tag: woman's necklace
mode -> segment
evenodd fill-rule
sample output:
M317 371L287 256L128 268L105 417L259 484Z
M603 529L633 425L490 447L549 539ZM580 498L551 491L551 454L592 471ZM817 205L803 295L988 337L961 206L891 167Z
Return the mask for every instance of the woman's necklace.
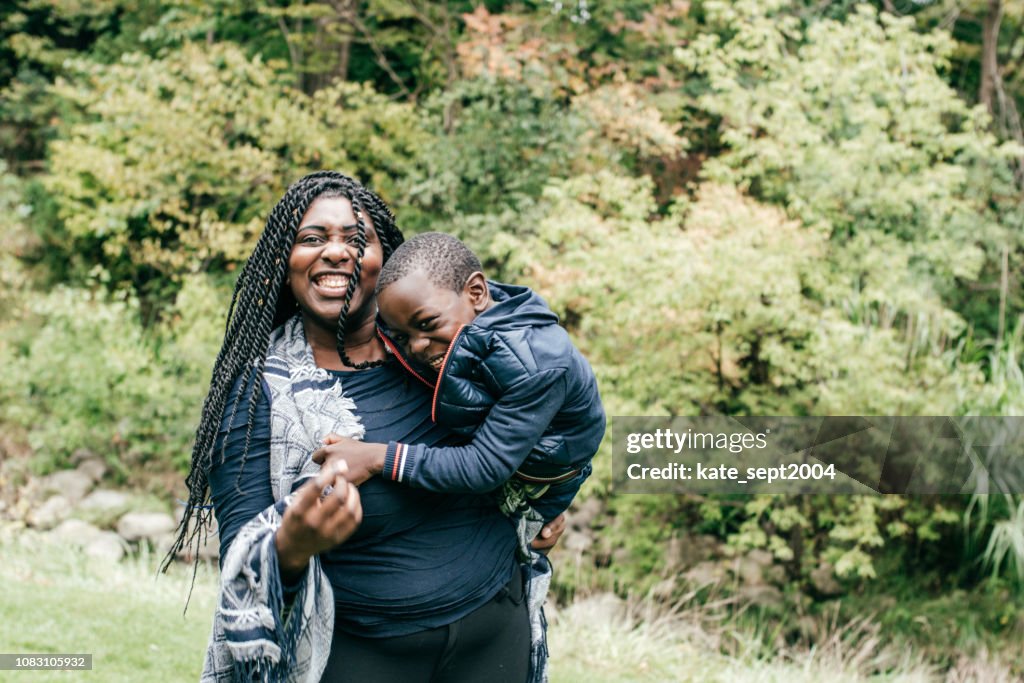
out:
M348 367L358 370L380 367L386 364L387 358L370 361L364 361L357 364L352 362L348 357L344 350L339 350L342 362Z

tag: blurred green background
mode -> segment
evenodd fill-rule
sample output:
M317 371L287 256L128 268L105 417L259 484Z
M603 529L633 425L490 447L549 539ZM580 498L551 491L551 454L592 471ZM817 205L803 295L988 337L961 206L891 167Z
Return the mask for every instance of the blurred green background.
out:
M117 485L182 497L192 439L235 278L274 202L290 183L313 169L338 169L366 182L394 208L405 235L435 229L457 234L481 255L491 277L532 285L549 301L597 372L608 415L1024 415L1024 295L1024 3L1008 0L892 0L862 4L840 0L427 2L423 0L347 0L259 3L242 0L15 0L0 7L0 442L8 485L69 466L76 451L101 455ZM617 497L609 489L610 455L607 440L583 497L594 502L585 539L565 550L557 588L561 601L600 589L672 602L688 595L664 549L698 535L712 538L735 558L756 549L768 552L787 595L810 596L807 615L822 609L811 575L825 566L840 583L844 620L870 613L888 636L909 638L939 668L955 666L948 646L1000 649L1024 639L1024 497ZM791 606L757 613L754 628L769 631L797 616Z

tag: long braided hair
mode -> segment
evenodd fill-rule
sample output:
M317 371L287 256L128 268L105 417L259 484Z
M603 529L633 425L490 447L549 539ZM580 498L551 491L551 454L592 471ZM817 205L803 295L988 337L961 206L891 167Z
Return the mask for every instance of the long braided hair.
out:
M214 365L209 392L205 400L192 454L191 470L186 480L189 495L175 541L162 563L161 570L165 572L182 548L190 547L194 558L193 581L198 564L198 553L212 518L208 477L213 462L215 441L235 383L241 376L258 388L263 375L265 359L272 330L294 316L296 301L289 287L285 286L289 257L301 220L316 198L345 197L351 201L356 218L358 254L339 318L337 332L337 347L343 364L358 369L369 367L376 363L353 364L344 350L345 329L352 297L361 274L361 263L366 244L366 226L362 216L369 215L382 247L384 263L404 240L391 211L378 196L350 177L331 171L320 171L307 175L292 185L269 214L264 230L237 281L227 315L224 340ZM249 391L248 414L242 465L247 457L259 391ZM233 422L243 395L244 389L235 393L230 415ZM223 444L219 456L225 456Z

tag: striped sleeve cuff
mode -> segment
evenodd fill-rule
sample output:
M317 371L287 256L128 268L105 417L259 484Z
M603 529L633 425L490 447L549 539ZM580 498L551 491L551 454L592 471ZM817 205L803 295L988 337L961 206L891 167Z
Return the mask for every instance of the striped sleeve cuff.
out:
M389 441L385 453L383 472L382 473L385 477L391 480L401 482L408 480L412 465L412 459L410 456L418 447L393 441Z

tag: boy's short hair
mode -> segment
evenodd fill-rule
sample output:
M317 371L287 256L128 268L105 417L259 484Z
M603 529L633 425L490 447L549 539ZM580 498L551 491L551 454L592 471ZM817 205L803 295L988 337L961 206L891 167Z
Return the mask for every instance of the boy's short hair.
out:
M441 232L428 232L414 236L398 247L383 266L379 274L376 289L378 295L389 285L414 272L422 270L435 286L446 288L456 292L461 292L470 275L483 270L479 258L456 237Z

